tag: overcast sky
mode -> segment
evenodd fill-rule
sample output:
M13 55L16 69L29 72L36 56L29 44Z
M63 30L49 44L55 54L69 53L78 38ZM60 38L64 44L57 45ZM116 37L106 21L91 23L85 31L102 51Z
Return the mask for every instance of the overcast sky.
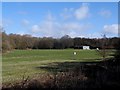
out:
M51 2L50 3L46 2L47 3L39 2L34 3L32 2L20 2L16 3L10 2L2 3L2 19L4 28L6 32L6 33L11 34L9 33L24 34L30 34L33 36L42 37L46 36L47 37L53 37L57 38L61 37L66 34L72 37L90 37L88 38L95 37L101 37L102 34L106 34L106 36L110 37L114 37L118 36L118 3L116 2L102 2L104 3L98 2L85 3L79 2L72 3L68 2L55 2L57 3Z

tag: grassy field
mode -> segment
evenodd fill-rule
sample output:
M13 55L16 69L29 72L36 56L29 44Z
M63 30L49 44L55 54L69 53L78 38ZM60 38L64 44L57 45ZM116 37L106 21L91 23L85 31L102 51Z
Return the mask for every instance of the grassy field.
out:
M62 70L71 66L74 67L74 65L65 65L67 64L62 65L58 68L55 67L60 63L75 62L96 62L100 61L102 57L99 54L96 50L80 50L68 49L64 50L64 49L62 50L15 50L8 53L4 53L2 59L2 73L3 83L13 82L15 81L22 80L24 75L24 77L30 76L31 78L37 75L45 73L53 73L53 71L57 72ZM74 50L75 51L78 53L75 55L73 55ZM48 66L52 66L53 67L48 67ZM47 68L42 68L45 67Z

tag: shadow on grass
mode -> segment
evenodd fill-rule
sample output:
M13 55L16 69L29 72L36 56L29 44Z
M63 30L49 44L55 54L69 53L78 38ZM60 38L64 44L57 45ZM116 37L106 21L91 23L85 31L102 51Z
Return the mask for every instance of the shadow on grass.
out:
M120 88L120 65L116 66L116 65L113 61L113 59L109 60L108 60L97 62L58 62L60 63L56 62L47 64L45 66L35 67L37 69L41 69L49 71L47 72L51 72L54 74L46 74L40 75L34 79L29 80L29 78L26 79L18 83L9 85L7 86L3 86L3 90L25 90L40 90L44 88L54 89L59 90L64 88L68 88L74 90L75 88L84 89L103 89L108 88L106 89ZM6 89L7 88L9 89Z
M110 60L95 62L87 62L89 61L85 62L61 62L49 63L49 64L44 66L36 67L38 69L43 69L49 72L53 72L51 73L56 74L59 72L74 72L75 77L76 76L79 75L79 72L87 77L87 81L86 81L87 83L85 84L86 86L92 88L90 87L95 88L118 88L116 87L120 88L120 66L118 66L114 65L113 59L108 59ZM98 60L100 60L99 58ZM89 86L88 84L89 82Z
M49 72L55 73L60 72L67 72L73 70L77 68L77 69L81 70L85 67L83 66L90 65L97 65L97 63L101 63L100 60L102 59L94 59L100 62L93 62L89 59L85 59L83 60L87 62L75 61L77 62L73 61L75 62L55 62L46 64L43 66L34 67L37 69L43 69ZM93 58L92 60L94 61ZM88 62L88 60L89 60L89 61ZM91 62L90 63L90 61L91 61Z

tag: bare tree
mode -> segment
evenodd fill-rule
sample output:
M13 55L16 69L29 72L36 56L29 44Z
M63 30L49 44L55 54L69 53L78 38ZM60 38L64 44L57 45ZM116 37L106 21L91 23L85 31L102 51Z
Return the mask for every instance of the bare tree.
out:
M106 51L107 45L107 39L106 34L103 34L102 36L103 38L101 40L101 50L97 50L102 57L103 59L103 61L105 61L107 54L107 49Z

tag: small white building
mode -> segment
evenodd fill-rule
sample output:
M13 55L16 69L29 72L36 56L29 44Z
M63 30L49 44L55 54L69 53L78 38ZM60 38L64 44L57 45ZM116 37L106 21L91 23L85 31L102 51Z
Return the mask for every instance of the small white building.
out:
M96 50L99 50L99 48L96 48Z
M83 50L90 50L90 46L83 46Z

